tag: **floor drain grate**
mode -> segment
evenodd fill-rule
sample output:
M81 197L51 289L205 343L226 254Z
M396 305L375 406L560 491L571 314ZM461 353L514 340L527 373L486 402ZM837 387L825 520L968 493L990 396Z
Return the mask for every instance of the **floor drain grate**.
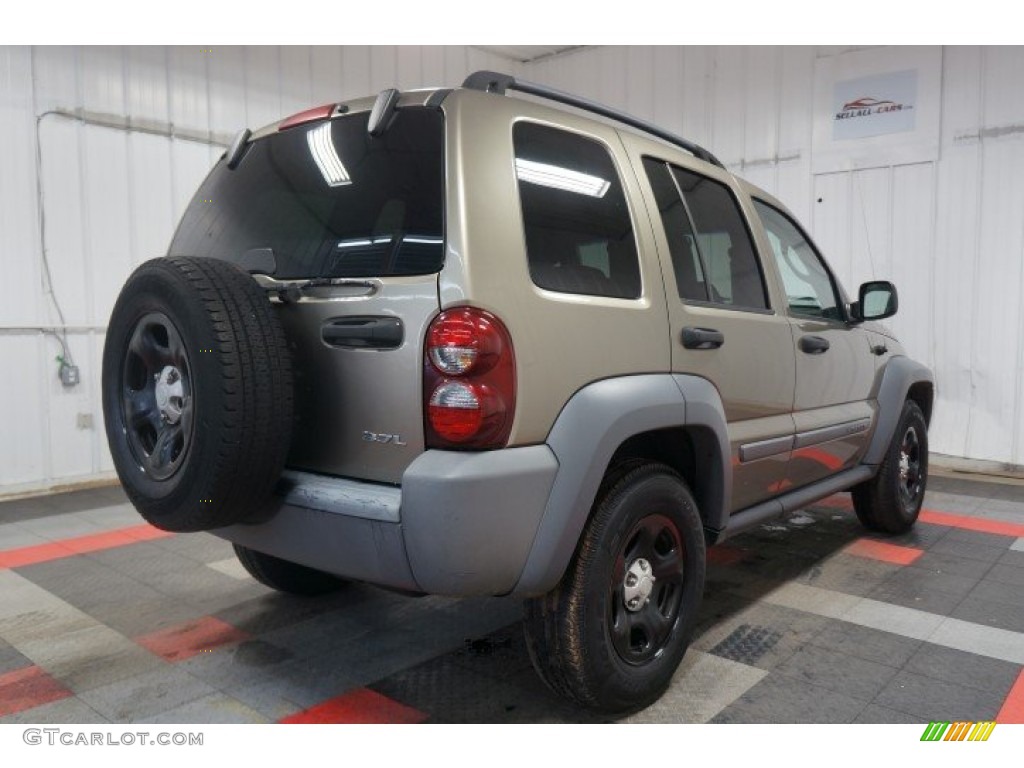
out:
M727 637L711 650L713 654L745 664L752 665L774 647L778 641L782 637L782 633L763 626L754 626L747 624L742 624Z

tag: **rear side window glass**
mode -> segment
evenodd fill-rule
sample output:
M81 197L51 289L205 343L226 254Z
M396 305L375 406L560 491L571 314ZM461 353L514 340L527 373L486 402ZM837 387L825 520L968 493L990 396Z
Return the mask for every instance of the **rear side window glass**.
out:
M685 201L690 216L706 278L710 301L739 308L756 309L768 309L768 304L765 283L749 232L735 198L726 186L714 180L674 166L672 172Z
M525 241L531 278L538 287L557 292L634 299L641 295L639 261L634 233L622 185L607 149L598 142L570 132L526 122L517 122L513 130L515 168L523 217Z
M653 190L668 242L679 299L709 301L709 295L696 238L681 198L666 163L645 157L643 162Z

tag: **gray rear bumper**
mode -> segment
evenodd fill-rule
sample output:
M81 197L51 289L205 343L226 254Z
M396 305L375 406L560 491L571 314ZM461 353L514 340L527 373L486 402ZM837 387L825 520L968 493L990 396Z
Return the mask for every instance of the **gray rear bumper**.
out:
M232 526L212 531L216 535L252 549L349 578L409 590L448 595L495 595L508 593L516 585L531 550L559 465L552 451L543 445L475 453L426 450L407 468L400 488L305 473L286 472L278 489L279 508L263 523Z

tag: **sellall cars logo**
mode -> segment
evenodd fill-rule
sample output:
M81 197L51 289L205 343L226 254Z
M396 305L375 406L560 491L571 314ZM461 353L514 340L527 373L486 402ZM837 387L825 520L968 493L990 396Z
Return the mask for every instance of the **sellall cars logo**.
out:
M981 722L930 722L919 740L923 741L987 741L997 723L990 721Z
M913 109L913 105L889 100L882 100L870 97L862 97L855 100L846 102L835 116L835 120L840 120L906 111Z

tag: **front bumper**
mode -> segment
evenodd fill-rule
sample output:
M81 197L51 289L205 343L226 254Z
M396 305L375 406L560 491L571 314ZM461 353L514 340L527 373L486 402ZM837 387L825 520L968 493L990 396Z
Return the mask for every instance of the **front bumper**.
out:
M420 455L407 469L399 488L340 478L286 471L278 487L277 510L263 522L217 529L211 532L248 548L348 578L406 590L457 596L507 594L516 585L533 545L558 468L558 461L546 445L476 453L430 450Z

